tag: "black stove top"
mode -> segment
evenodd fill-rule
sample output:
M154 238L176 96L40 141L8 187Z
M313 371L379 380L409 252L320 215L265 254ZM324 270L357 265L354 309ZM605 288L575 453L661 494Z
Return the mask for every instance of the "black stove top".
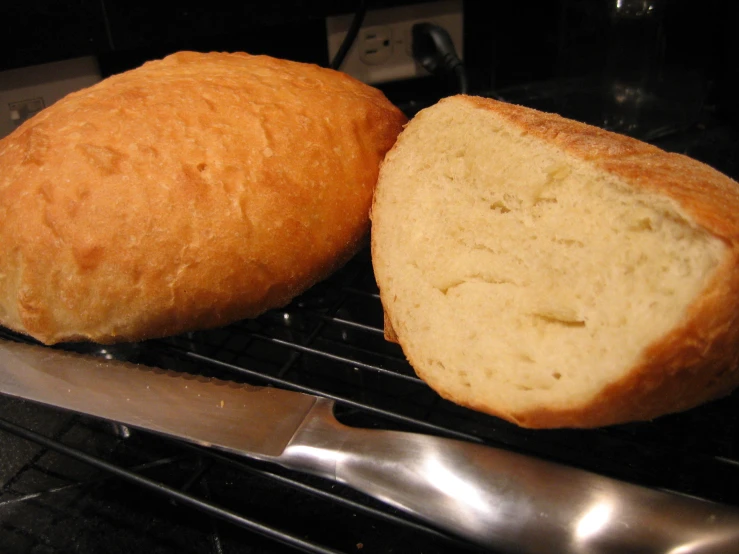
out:
M272 553L295 552L408 553L475 552L479 549L435 530L376 501L338 485L266 464L217 453L94 419L0 396L0 551L8 554L85 553ZM223 329L188 334L167 339L107 348L79 345L74 348L99 355L263 385L268 384L325 395L337 399L337 417L346 424L375 428L398 429L460 438L531 454L652 487L668 489L739 506L739 398L736 394L692 410L653 421L585 431L573 430L529 431L446 402L417 379L396 345L383 341L382 312L366 249L335 275L304 294L287 307ZM698 158L737 179L738 175L739 132L706 113L695 124L652 140L659 146ZM531 106L546 108L547 96L529 94ZM0 337L18 341L21 337L0 329ZM425 103L415 102L404 106L411 114Z

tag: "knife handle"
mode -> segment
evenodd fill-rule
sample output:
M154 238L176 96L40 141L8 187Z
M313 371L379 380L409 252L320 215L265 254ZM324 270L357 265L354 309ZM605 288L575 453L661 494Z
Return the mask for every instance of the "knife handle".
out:
M420 518L439 528L468 539L480 545L504 551L548 554L552 552L593 554L619 552L682 552L696 554L739 552L739 509L674 493L659 491L608 478L582 470L495 448L454 440L413 433L360 429L344 426L333 417L333 401L319 399L277 462L284 466L336 480Z

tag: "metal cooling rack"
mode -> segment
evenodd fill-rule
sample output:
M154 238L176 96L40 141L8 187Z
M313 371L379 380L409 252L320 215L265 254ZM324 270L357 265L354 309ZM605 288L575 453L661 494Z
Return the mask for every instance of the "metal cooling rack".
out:
M267 552L473 552L479 550L346 487L270 465L199 448L116 425L0 396L0 543L6 552L209 552L218 553ZM105 348L77 345L73 349L151 365L255 384L282 387L332 398L337 402L337 418L349 425L420 432L478 442L531 454L653 487L669 489L739 506L739 421L736 394L697 409L648 422L587 431L566 430L528 431L444 401L415 376L398 346L383 340L381 307L366 250L335 275L307 292L287 307L226 328L165 339ZM5 339L24 340L10 331L1 331Z

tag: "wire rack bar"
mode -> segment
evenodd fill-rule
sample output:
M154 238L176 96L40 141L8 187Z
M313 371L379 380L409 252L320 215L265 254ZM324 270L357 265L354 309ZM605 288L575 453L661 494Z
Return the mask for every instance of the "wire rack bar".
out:
M392 378L400 379L405 381L423 385L423 382L417 377L399 373L371 364L359 361L315 348L301 345L288 341L283 340L278 338L261 335L253 335L258 339L313 355L352 366L383 374Z
M270 376L263 373L209 357L194 352L177 349L181 356L191 358L203 363L210 364L237 373L260 379L274 385L301 392L326 398L346 406L362 410L375 415L423 429L427 431L478 443L482 442L480 437L406 416L390 410L381 409L374 406L320 390L295 383L288 380Z
M184 505L264 536L281 543L314 554L341 554L339 551L296 537L278 529L244 517L236 513L141 475L86 453L0 418L0 429L36 443L46 448L60 453L109 473L119 478L168 497Z

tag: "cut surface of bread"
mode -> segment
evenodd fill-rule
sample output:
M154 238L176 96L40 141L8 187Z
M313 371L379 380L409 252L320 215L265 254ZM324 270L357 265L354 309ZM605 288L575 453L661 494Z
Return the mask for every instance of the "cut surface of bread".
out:
M181 52L112 77L54 103L0 141L0 324L49 344L64 341L134 341L227 324L282 305L345 263L366 242L371 201L381 160L407 119L377 90L336 71L270 57L242 54Z
M528 427L591 427L649 418L687 408L727 392L737 385L739 269L737 265L737 211L739 191L735 182L700 163L627 138L551 115L486 99L460 96L449 98L415 116L383 163L373 205L372 250L374 267L386 316L388 338L395 336L418 375L445 398Z

